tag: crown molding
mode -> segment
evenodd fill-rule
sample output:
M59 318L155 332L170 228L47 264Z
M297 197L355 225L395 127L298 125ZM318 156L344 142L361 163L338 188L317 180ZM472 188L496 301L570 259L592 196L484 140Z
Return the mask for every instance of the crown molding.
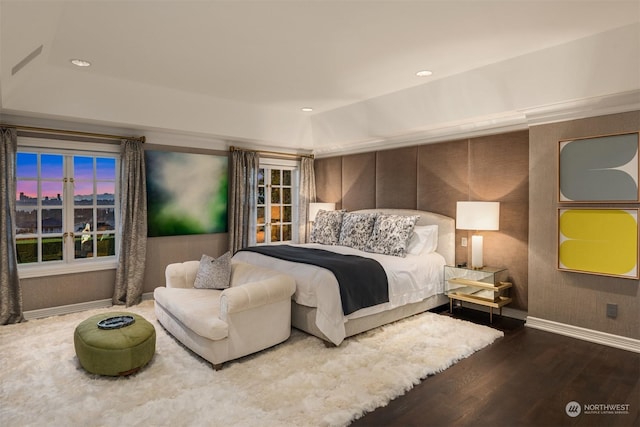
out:
M399 148L408 146L435 143L476 137L527 129L532 126L626 112L640 110L640 90L625 92L562 102L522 109L515 111L499 114L479 117L400 135L385 137L375 137L370 139L350 142L343 144L315 148L313 152L317 158L328 157Z
M519 112L510 112L497 115L485 116L471 120L445 124L441 126L395 136L383 137L378 137L360 141L350 142L346 144L315 148L313 153L318 158L335 156L398 148L409 146L444 142L459 139L463 139L527 129L528 127L525 114Z
M381 136L373 136L367 139L315 147L314 149L291 149L292 152L312 153L318 158L377 151L477 137L527 129L532 126L640 110L640 89L620 93L560 102L489 115L470 118L395 135ZM147 137L150 144L166 145L219 150L227 150L230 145L241 143L247 149L283 149L278 145L237 138L232 140L217 136L181 132L147 128L140 129ZM28 125L40 125L68 123L57 118L49 118L15 115L3 110L3 118L15 124ZM117 127L96 123L74 122L78 130L101 132L106 131L130 134L135 131L129 127Z
M601 96L567 101L541 106L529 108L521 110L530 126L546 124L606 115L626 112L640 110L640 90L634 90L613 94L609 94Z

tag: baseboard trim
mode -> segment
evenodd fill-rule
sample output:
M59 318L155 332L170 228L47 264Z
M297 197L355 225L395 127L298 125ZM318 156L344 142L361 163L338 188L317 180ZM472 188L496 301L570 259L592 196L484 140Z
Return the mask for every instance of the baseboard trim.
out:
M103 300L98 300L60 306L46 308L27 311L23 313L25 320L29 320L49 317L68 314L72 313L101 308L107 308L113 306L112 299L101 299ZM153 300L153 292L142 294L142 300Z
M640 353L640 340L630 338L575 326L552 321L534 317L527 316L525 325L529 327L591 342L638 353Z

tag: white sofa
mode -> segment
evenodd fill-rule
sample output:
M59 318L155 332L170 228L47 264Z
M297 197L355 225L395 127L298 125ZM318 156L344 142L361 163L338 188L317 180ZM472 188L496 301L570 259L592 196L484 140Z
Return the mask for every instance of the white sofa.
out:
M295 290L295 282L293 278L276 271L243 263L232 263L230 287L224 290L204 289L197 289L193 286L200 261L169 264L165 269L166 287L158 287L154 291L156 317L162 326L187 347L211 363L215 369L220 369L223 363L264 349L285 341L291 335L291 297Z

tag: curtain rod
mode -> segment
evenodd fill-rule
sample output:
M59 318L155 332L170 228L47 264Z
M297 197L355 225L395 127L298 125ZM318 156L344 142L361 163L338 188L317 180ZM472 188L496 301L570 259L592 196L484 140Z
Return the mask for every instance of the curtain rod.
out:
M309 158L313 159L315 155L311 154L297 154L277 152L273 151L255 150L244 149L239 147L231 146L229 150L232 152L237 151L258 152L259 154L272 155L283 157L300 158Z
M49 128L35 127L15 125L5 124L0 124L0 127L16 128L16 130L30 132L41 133L56 134L74 136L86 137L100 139L127 139L136 140L144 143L146 140L145 136L137 137L132 137L116 135L95 133Z

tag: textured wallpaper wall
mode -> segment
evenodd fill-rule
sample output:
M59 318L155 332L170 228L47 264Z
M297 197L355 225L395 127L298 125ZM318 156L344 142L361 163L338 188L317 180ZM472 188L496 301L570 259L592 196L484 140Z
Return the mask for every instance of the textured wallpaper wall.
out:
M600 276L589 274L561 271L557 270L557 225L558 195L558 160L559 140L635 131L640 130L640 111L631 112L531 127L530 132L530 220L529 265L530 274L529 285L529 315L535 317L636 339L640 339L640 286L638 280ZM618 316L614 319L606 316L607 303L618 304ZM637 203L629 203L621 206L640 207Z
M485 260L486 265L506 267L514 284L511 295L514 299L511 308L528 310L528 261L527 257L529 213L529 141L528 130L503 134L358 154L316 159L316 182L319 201L332 202L349 211L367 208L404 208L426 210L455 217L456 200L484 200L501 202L500 230L495 232L483 232ZM460 246L461 237L471 237L467 231L458 231L456 238L456 263L469 260L469 247Z

